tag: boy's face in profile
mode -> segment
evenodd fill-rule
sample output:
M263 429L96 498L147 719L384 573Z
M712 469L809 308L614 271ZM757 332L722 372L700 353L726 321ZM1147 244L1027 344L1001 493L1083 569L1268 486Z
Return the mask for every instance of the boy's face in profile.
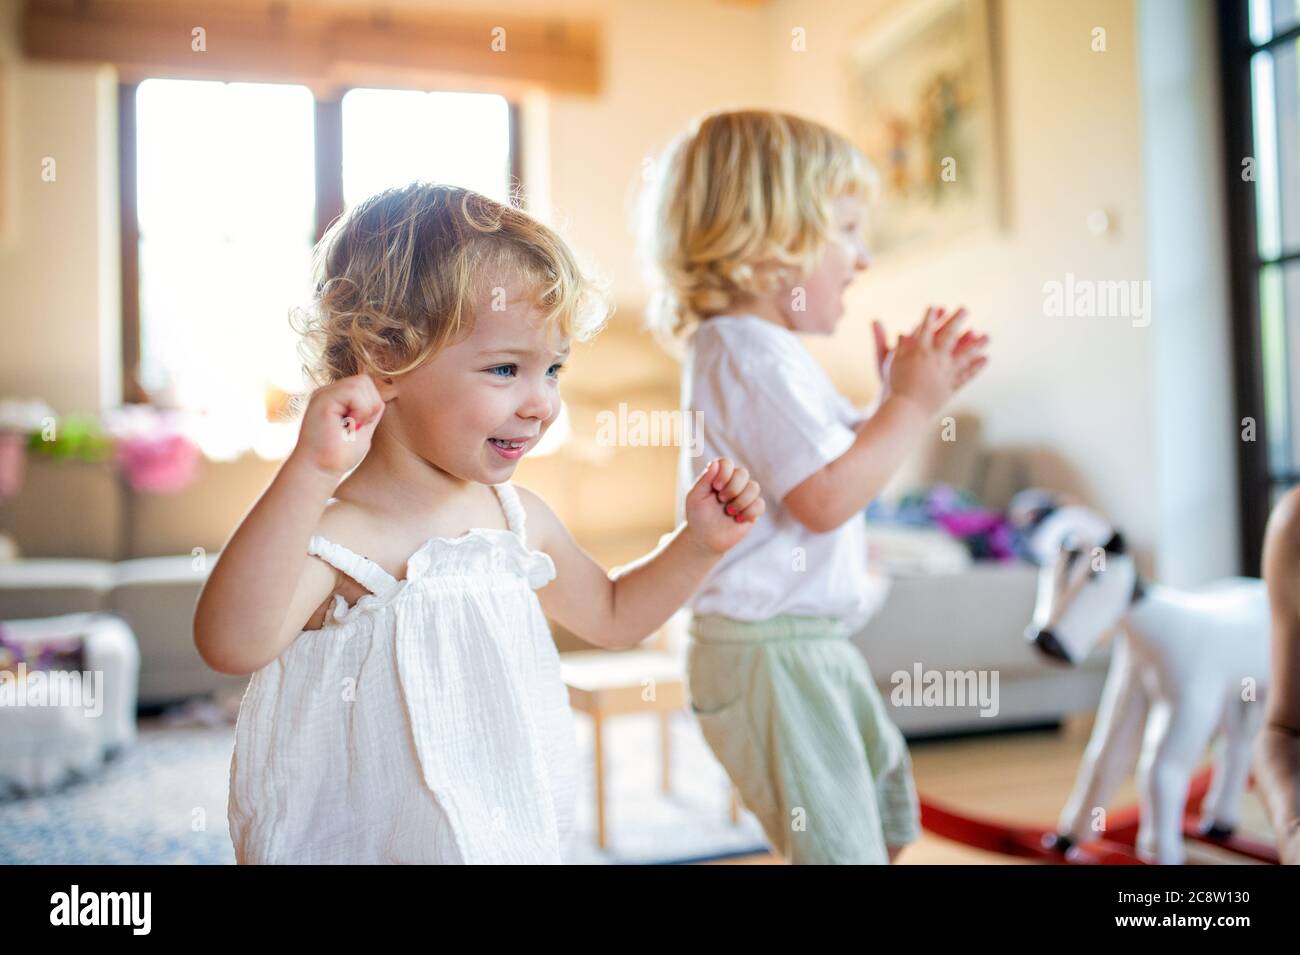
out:
M521 288L506 284L487 294L475 311L473 332L441 350L432 359L403 378L398 402L403 442L435 466L460 479L493 485L509 480L523 455L535 447L560 412L559 369L569 353L568 341L555 341L543 326L542 317Z
M864 236L866 208L862 200L854 196L844 196L834 200L831 207L834 224L833 235L814 269L791 288L782 304L791 328L798 333L831 334L844 314L843 297L850 283L871 264Z

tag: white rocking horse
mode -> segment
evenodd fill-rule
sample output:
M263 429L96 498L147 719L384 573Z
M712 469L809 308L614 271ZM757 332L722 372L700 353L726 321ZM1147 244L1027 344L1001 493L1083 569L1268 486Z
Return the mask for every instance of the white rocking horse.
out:
M1230 578L1190 592L1141 581L1121 535L1098 516L1080 507L1053 507L1039 491L1028 507L1018 498L1021 522L1032 529L1031 544L1041 563L1037 604L1026 637L1047 656L1070 665L1079 664L1112 629L1119 631L1093 732L1073 791L1059 818L1056 835L1045 836L1045 845L1063 854L1075 845L1104 837L1104 808L1141 749L1137 768L1140 814L1136 842L1137 856L1146 863L1181 864L1184 860L1184 813L1191 777L1216 732L1221 732L1210 788L1201 805L1200 832L1210 839L1227 839L1238 824L1241 798L1248 782L1252 740L1262 723L1269 676L1269 611L1264 583L1258 579Z

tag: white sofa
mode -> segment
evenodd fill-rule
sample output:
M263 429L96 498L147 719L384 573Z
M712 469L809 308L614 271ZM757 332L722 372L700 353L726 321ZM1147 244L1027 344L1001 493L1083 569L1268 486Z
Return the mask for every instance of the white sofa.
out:
M1109 656L1101 652L1080 668L1064 668L1044 660L1022 637L1034 605L1037 568L1023 563L1003 564L977 562L964 572L894 579L883 607L852 640L863 651L896 723L909 736L933 735L1053 722L1072 712L1096 709ZM948 695L940 706L915 705L920 696L910 692L919 666L922 686L937 673L963 695ZM967 673L991 692L995 706L982 706ZM905 705L894 705L890 698L896 688ZM964 696L968 706L955 705Z
M1022 636L1031 619L1036 595L1037 567L1018 561L1006 563L980 561L954 567L951 561L935 560L940 569L927 573L910 554L903 573L891 577L884 605L852 639L863 652L897 724L909 736L941 735L1054 722L1073 712L1096 709L1109 661L1109 643L1081 667L1068 668L1046 661ZM956 417L956 442L937 440L914 457L892 483L886 497L936 481L971 490L986 505L1003 510L1016 491L1035 484L1064 484L1063 489L1077 491L1057 458L1037 450L989 449L981 443L979 421L968 416ZM924 698L909 692L919 668L922 686L938 677L959 694L949 694L939 706L924 705ZM996 673L996 707L978 705L978 679L992 692ZM893 690L909 705L893 705ZM964 694L968 705L955 705Z
M5 636L21 645L74 636L83 641L83 669L75 673L30 672L24 680L8 679L6 705L0 707L0 792L41 793L58 787L70 778L90 776L110 758L131 745L136 737L137 681L139 654L133 634L122 620L110 614L78 613L27 620L5 620ZM37 705L32 703L35 680L43 680L46 688Z
M194 608L206 574L216 557L208 556L205 567L188 556L133 559L120 562L42 558L0 562L0 620L41 618L76 612L102 612L120 617L135 635L141 659L138 698L141 706L158 706L217 691L239 692L248 678L219 674L205 665L194 646L191 625Z

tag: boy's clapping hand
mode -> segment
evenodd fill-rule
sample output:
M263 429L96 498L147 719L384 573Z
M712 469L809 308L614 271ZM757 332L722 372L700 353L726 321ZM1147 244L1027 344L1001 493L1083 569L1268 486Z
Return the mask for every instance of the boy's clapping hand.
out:
M936 414L954 394L987 364L988 358L985 351L989 337L969 330L958 335L959 326L967 315L964 306L944 318L945 309L930 307L921 322L910 334L900 335L895 348L889 349L883 326L877 321L872 324L882 385L881 402L892 395L908 398L928 414Z
M741 540L765 509L759 484L751 479L747 471L726 458L712 460L699 477L685 499L686 532L707 549L720 554L728 550Z

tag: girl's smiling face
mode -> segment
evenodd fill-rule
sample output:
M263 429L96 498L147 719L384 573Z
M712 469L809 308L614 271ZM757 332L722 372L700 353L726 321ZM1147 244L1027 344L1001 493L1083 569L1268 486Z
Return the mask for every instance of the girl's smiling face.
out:
M522 456L534 447L560 412L558 374L569 353L569 343L544 327L542 313L513 287L508 285L505 309L493 310L487 303L475 310L472 333L440 350L430 361L397 380L394 403L384 418L395 411L394 436L403 444L441 470L460 479L493 485L509 480Z

